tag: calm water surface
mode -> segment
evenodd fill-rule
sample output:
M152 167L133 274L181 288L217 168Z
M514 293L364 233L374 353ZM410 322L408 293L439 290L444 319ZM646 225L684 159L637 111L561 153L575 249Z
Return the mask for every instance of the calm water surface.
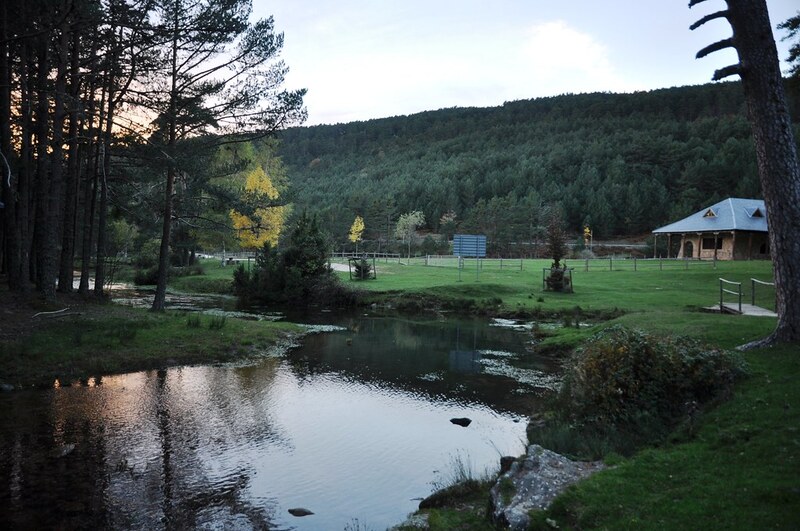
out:
M4 528L59 527L289 529L343 529L350 524L379 530L400 522L437 483L447 482L460 462L477 474L496 469L501 455L522 453L526 418L554 381L555 366L525 353L525 333L479 321L425 320L367 316L335 318L329 315L321 319L338 327L336 331L309 335L301 347L281 356L265 358L246 366L186 367L90 379L83 383L44 390L0 394L0 525ZM288 508L305 507L316 514L299 519L290 515ZM451 417L469 417L473 423L466 428L449 423Z

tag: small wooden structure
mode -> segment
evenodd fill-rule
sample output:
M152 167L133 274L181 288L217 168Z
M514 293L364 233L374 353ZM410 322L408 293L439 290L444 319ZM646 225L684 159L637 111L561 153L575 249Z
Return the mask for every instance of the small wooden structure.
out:
M751 300L752 304L743 303L742 283L719 278L719 304L705 309L725 313L752 316L777 317L776 313L768 309L760 307L755 305L755 291L756 285L774 286L774 283L766 282L751 278ZM733 302L725 300L727 295L732 295L734 299Z

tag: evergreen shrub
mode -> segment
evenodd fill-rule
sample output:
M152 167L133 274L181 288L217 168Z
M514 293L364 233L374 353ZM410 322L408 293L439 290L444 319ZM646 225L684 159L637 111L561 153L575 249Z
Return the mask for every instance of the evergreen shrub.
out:
M357 293L344 287L328 266L329 245L315 218L303 213L286 239L281 242L281 247L275 249L267 242L257 254L252 272L247 272L242 265L234 273L234 293L239 298L240 304L246 306L254 302L303 305L311 303L340 305L344 304L349 305L355 304Z
M362 258L355 262L354 263L354 273L355 279L360 280L366 280L372 278L372 267L366 258Z

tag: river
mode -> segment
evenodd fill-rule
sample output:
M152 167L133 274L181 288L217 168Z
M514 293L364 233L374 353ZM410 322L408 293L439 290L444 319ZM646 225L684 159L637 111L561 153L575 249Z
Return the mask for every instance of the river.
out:
M64 527L266 529L382 529L400 522L426 496L465 469L477 477L497 469L500 456L523 453L526 417L556 383L554 363L527 353L528 334L510 322L391 316L372 314L335 315L331 313L291 318L326 327L303 338L301 347L245 364L184 367L101 377L43 390L25 390L0 395L0 524L4 528ZM288 514L291 508L305 508L315 514L299 518ZM455 416L472 420L467 428L449 422Z

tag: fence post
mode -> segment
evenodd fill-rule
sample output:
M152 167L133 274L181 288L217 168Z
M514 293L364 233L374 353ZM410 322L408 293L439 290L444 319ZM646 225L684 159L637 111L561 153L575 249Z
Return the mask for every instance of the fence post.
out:
M723 283L721 278L719 279L720 295L720 313L724 313L723 298Z
M660 256L659 259L660 270L663 271L663 260Z
M503 260L501 256L500 261L500 269L502 272L503 266Z
M636 273L637 269L637 261L636 257L633 257L634 270Z
M685 264L685 269L688 270L689 268L689 262L688 260L684 258Z
M755 282L753 278L751 278L751 305L755 306Z
M738 303L739 307L739 313L742 314L742 291L741 282L739 285Z
M609 271L613 271L613 258L609 258Z
M520 271L523 271L523 258L520 258Z
M589 270L589 260L587 257L585 260L585 271L588 272Z

